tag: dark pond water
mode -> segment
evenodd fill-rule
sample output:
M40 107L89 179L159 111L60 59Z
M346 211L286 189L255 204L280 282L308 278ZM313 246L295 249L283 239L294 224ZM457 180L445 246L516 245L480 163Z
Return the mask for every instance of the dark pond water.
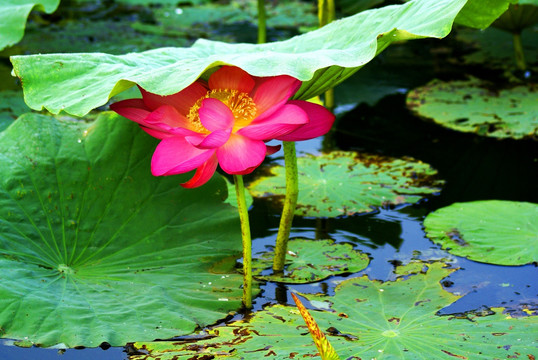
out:
M343 84L337 96L348 99L365 99L370 105L363 103L340 117L334 131L323 140L314 140L298 144L298 151L313 153L329 148L377 153L393 156L410 156L432 165L446 183L440 194L425 199L417 204L386 208L365 215L323 220L295 218L292 236L311 238L322 237L350 243L371 256L371 263L364 271L346 276L336 276L315 284L291 285L268 283L262 285L262 294L254 301L254 311L269 303L291 304L290 288L302 292L333 294L335 283L345 278L367 275L372 279L391 280L393 265L413 259L431 260L442 259L460 269L442 282L447 290L465 296L440 312L444 314L461 313L474 310L486 312L488 307L502 306L512 313L522 316L522 308L538 309L538 268L534 265L507 267L483 264L450 255L428 240L423 232L422 221L429 212L456 202L493 199L538 202L538 148L535 141L497 140L454 132L423 121L410 114L405 106L405 93L409 89L422 84L435 77L460 77L464 70L455 69L446 63L439 63L430 50L440 43L420 40L420 45L410 45L411 52L401 53L401 47L393 46L354 76L354 85ZM130 349L122 347L66 350L16 347L8 340L0 340L0 360L84 360L88 359L127 360ZM279 210L266 201L256 200L250 213L255 252L262 251L274 243L279 220ZM368 89L391 89L392 95L383 97L379 102ZM394 66L390 55L408 58L409 62ZM271 161L280 162L281 158L273 157Z

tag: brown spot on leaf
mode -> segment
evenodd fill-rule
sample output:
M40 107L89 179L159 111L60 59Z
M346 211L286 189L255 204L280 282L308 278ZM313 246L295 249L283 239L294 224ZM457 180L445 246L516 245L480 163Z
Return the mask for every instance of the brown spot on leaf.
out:
M450 239L456 243L461 246L468 246L469 244L465 241L460 233L457 229L452 229L451 231L446 234Z
M424 299L426 300L421 300L414 303L414 306L418 306L424 303L430 302L432 300L428 299Z
M445 350L440 350L443 352L450 356L451 356L461 359L468 359L467 357L460 355L454 354L450 352Z

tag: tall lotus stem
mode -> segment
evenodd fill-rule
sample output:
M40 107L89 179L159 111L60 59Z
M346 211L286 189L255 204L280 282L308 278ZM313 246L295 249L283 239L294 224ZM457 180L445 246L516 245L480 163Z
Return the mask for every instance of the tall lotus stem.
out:
M334 0L318 0L318 14L320 28L335 20L335 5Z
M266 20L265 1L263 0L259 0L257 1L258 11L258 44L261 44L266 42Z
M252 308L252 278L251 255L252 250L250 228L249 222L248 209L246 205L244 183L241 175L234 175L234 180L237 198L237 202L241 225L243 252L243 306L248 309Z
M513 37L515 56L516 64L519 69L523 71L525 71L527 67L526 64L523 48L521 37L521 33L513 33Z
M279 273L283 272L287 250L287 244L290 233L299 191L298 178L298 172L296 154L295 143L284 141L283 144L285 160L286 186L286 194L276 242L273 264L273 270L275 273Z
M335 20L335 5L334 0L318 0L318 11L319 27L322 27ZM326 108L332 112L334 109L335 104L334 99L334 89L331 88L325 92L324 100L324 104Z

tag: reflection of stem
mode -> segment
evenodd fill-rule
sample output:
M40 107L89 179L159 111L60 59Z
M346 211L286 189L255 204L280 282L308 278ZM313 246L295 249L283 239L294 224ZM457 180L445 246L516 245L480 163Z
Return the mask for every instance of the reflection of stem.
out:
M329 234L329 230L328 223L327 219L321 218L317 218L316 220L315 239L319 240L320 239L328 239L330 238Z
M266 14L264 0L258 0L257 5L258 3L258 44L265 43L266 41Z
M237 202L241 225L243 249L243 306L248 309L252 308L252 281L251 258L251 238L249 220L248 211L245 198L243 179L241 175L234 175L234 180L237 198Z
M526 63L523 48L521 37L521 33L513 33L513 37L515 56L516 63L517 67L521 70L526 70Z
M285 160L286 182L286 195L278 232L277 237L273 265L273 270L275 273L279 273L283 271L285 263L285 259L287 251L287 245L297 201L299 191L298 182L298 174L295 144L296 143L283 141Z

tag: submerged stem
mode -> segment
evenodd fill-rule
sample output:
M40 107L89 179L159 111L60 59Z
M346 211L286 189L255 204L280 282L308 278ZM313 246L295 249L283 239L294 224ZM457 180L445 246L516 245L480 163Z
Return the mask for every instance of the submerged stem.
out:
M519 69L524 71L527 68L524 54L522 42L521 37L521 33L513 33L513 39L515 55L516 64Z
M266 42L266 20L265 1L263 0L259 0L257 1L258 9L258 44L261 44Z
M276 273L283 272L287 250L287 245L297 201L299 191L298 182L298 172L296 154L295 143L284 141L283 143L285 159L286 187L286 195L278 232L277 237L273 263L273 271Z
M244 191L244 187L242 175L234 175L234 180L237 198L237 202L241 225L243 252L243 306L248 309L252 308L252 285L251 248L251 238L249 221L248 210L246 203Z

